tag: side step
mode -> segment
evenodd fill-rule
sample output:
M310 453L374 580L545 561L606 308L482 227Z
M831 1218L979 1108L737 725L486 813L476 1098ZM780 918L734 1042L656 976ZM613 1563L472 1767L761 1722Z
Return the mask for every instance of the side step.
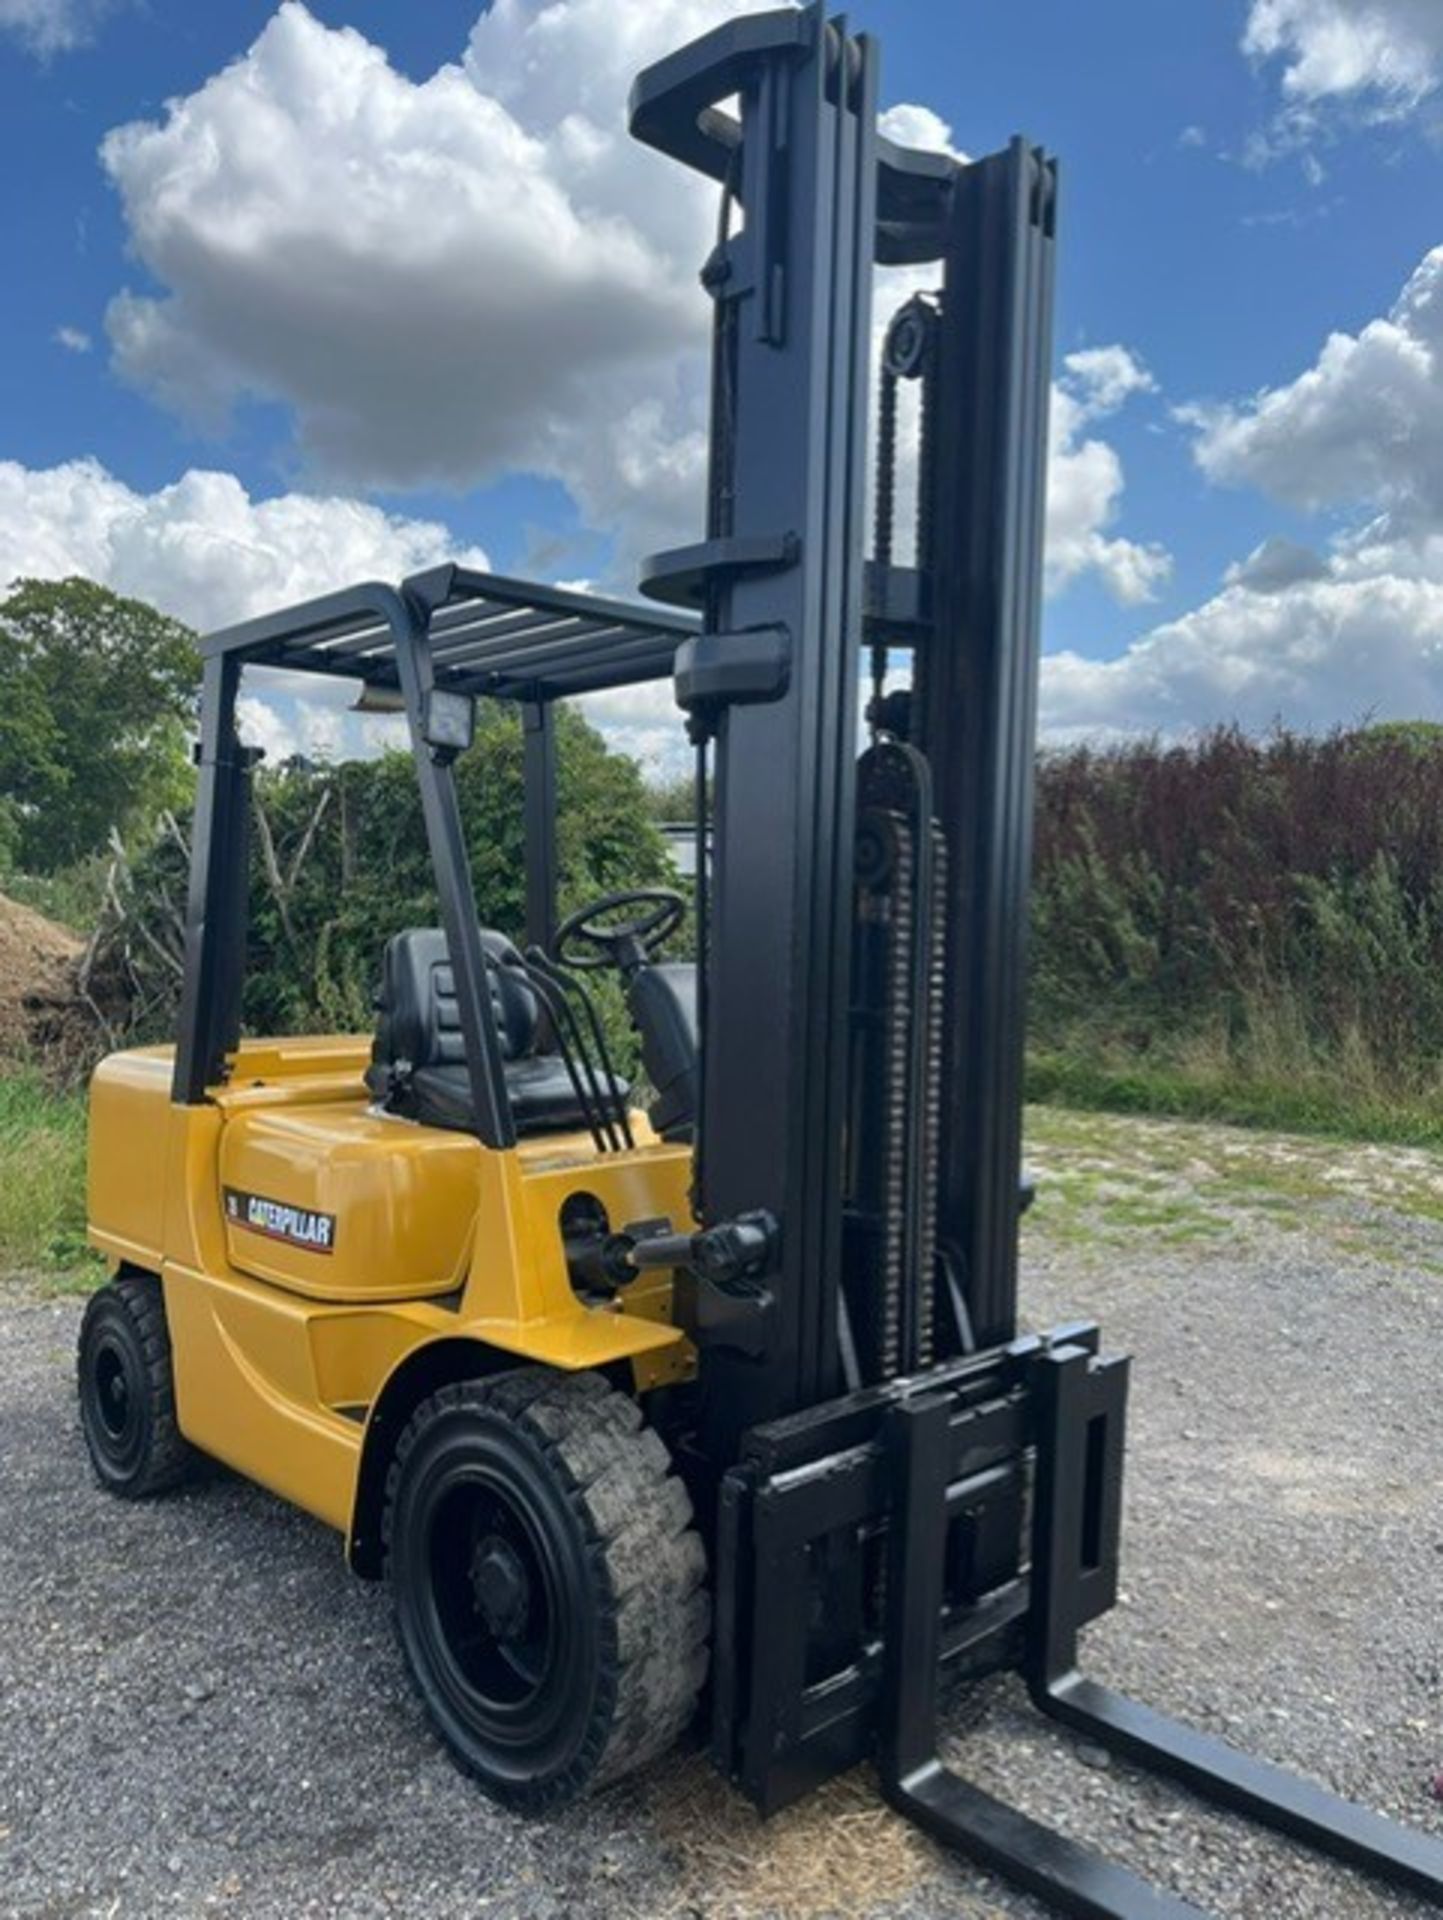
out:
M1115 1582L1124 1400L1107 1368L1082 1347L1063 1345L1036 1355L1030 1369L1036 1455L1033 1560L1023 1662L1033 1700L1044 1712L1144 1767L1169 1774L1196 1792L1443 1908L1443 1846L1082 1678L1076 1664L1078 1627L1099 1612L1097 1583ZM945 1513L954 1454L949 1396L923 1393L899 1402L887 1413L893 1496L889 1529L879 1757L883 1789L890 1803L934 1835L1070 1915L1096 1920L1195 1920L1199 1911L988 1796L945 1767L937 1755L936 1697L945 1578Z

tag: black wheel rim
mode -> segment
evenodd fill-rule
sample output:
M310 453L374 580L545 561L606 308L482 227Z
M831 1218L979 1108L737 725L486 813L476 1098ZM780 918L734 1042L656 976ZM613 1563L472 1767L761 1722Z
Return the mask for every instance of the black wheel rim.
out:
M567 1606L568 1579L553 1527L526 1487L486 1463L452 1464L430 1489L419 1519L427 1591L420 1624L430 1647L432 1670L452 1710L484 1744L490 1770L527 1776L538 1752L565 1738L577 1706L579 1663L574 1606Z
M132 1398L126 1370L121 1356L113 1346L106 1344L97 1355L95 1370L95 1388L97 1411L107 1438L115 1445L120 1445L126 1437L132 1417Z
M111 1327L101 1326L90 1349L86 1369L82 1409L93 1454L110 1476L121 1481L134 1473L142 1461L146 1445L145 1386L139 1362L128 1342Z

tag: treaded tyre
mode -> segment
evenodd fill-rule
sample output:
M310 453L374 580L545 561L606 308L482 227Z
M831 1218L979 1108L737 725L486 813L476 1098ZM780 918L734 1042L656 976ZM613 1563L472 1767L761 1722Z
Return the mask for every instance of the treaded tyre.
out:
M709 1618L705 1557L687 1494L658 1435L643 1427L638 1406L594 1373L570 1375L531 1368L443 1388L422 1403L402 1433L388 1474L382 1537L401 1646L421 1697L452 1755L494 1798L524 1813L556 1808L645 1764L672 1744L691 1718L706 1671Z
M105 1489L123 1498L142 1499L170 1490L185 1477L196 1457L177 1426L171 1348L160 1282L150 1275L125 1275L102 1286L87 1303L79 1336L77 1360L78 1387L82 1427L96 1477Z

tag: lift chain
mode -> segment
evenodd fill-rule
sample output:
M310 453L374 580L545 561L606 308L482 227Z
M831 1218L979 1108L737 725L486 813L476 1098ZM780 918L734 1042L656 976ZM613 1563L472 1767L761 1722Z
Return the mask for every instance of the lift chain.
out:
M940 295L915 295L908 299L892 317L882 348L874 477L873 558L879 574L885 575L894 564L899 386L903 380L921 383L917 452L919 479L915 515L913 564L924 571L933 564L935 518L931 477L935 456L936 377ZM872 700L869 710L874 739L885 727L881 719L888 653L884 639L871 647Z
M879 572L890 568L893 558L895 500L898 375L884 363L880 384L875 476L873 553ZM871 649L871 668L873 709L880 707L886 677L887 649L884 643L877 643Z
M874 1064L868 1078L882 1119L878 1137L868 1143L873 1162L857 1199L874 1232L859 1242L864 1269L849 1290L862 1370L871 1380L887 1380L930 1363L935 1356L938 1168L940 1148L946 863L942 837L931 814L929 770L919 754L898 742L882 741L863 758L859 787L862 804L858 836L858 916L860 937L881 944L880 959L860 968L862 996L872 998L856 1015L864 1030L874 1036L866 1052Z
M879 914L887 928L887 981L884 1014L885 1099L884 1226L881 1266L881 1338L877 1361L880 1379L894 1378L902 1368L902 1332L906 1231L905 1193L907 1142L906 1113L909 1003L915 918L913 910L913 842L908 826L901 814L886 812L876 815L876 825L886 836L891 857L885 898Z
M945 1000L947 973L946 929L947 850L944 836L935 820L926 822L932 848L927 978L924 1002L917 1010L917 1018L925 1023L924 1078L922 1093L922 1180L921 1233L917 1261L920 1323L919 1364L930 1364L936 1356L935 1312L938 1272L938 1205L940 1172Z

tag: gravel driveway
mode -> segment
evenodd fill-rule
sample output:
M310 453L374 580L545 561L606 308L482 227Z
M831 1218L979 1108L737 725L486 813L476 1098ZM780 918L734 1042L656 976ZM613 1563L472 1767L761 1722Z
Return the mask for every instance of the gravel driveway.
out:
M227 1475L149 1508L111 1502L90 1484L72 1409L71 1360L79 1303L45 1299L15 1282L0 1298L0 1911L15 1916L494 1916L1035 1915L1042 1910L940 1853L881 1808L863 1771L764 1828L691 1753L546 1826L496 1812L455 1773L431 1741L393 1648L385 1595L348 1578L335 1537ZM1443 1769L1443 1423L1437 1418L1443 1334L1443 1186L1433 1161L1069 1116L1041 1119L1033 1136L1044 1192L1028 1232L1026 1306L1032 1322L1089 1311L1136 1361L1123 1605L1088 1635L1089 1662L1101 1678L1443 1836L1431 1782ZM952 1757L976 1779L1222 1917L1356 1920L1421 1911L1082 1748L1029 1712L1012 1682L994 1682L955 1701L947 1725Z

